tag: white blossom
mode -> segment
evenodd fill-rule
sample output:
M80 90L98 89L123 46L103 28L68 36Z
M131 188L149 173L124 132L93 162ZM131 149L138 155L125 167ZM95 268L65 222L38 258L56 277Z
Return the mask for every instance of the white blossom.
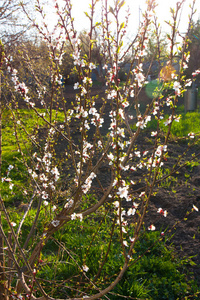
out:
M193 132L189 132L191 133L188 133L188 137L192 139L196 136L195 135Z
M127 186L123 186L125 187L119 187L117 194L118 194L120 198L127 198L128 196L128 188L130 187Z
M128 247L128 245L127 241L123 241L123 245L126 247Z
M143 82L144 82L145 77L144 76L140 71L138 74L137 72L135 76L136 78L137 83L138 81L138 86L141 87Z
M135 214L136 210L135 208L129 208L129 211L128 209L127 214L128 216L133 215Z
M88 272L89 271L89 267L85 264L83 266L82 265L83 271Z
M79 82L78 82L74 84L74 89L78 89L79 87Z
M165 212L162 208L158 208L157 213L158 213L164 216L165 218L167 216L167 212L165 209Z
M155 227L152 223L148 228L148 230L155 231L156 228Z
M193 204L193 209L198 212L200 210L194 205Z
M53 213L57 208L56 205L53 205L52 208Z
M58 220L54 220L50 223L55 227L57 227L60 223L60 221Z
M96 69L96 66L92 63L89 64L89 69L92 69L90 70Z

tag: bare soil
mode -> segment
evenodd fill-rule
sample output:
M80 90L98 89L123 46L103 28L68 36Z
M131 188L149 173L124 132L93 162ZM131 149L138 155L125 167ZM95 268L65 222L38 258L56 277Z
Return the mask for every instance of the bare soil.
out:
M183 166L173 177L169 179L167 184L163 184L161 183L157 184L155 189L157 193L151 196L147 214L146 217L146 225L148 226L153 223L157 229L161 229L162 231L166 231L166 235L169 237L168 244L172 243L173 244L178 255L182 258L191 258L195 265L188 265L188 270L194 273L194 277L200 285L200 213L192 209L194 204L200 211L200 165L198 166ZM176 157L181 154L186 150L186 145L182 142L173 142L168 144L168 150L169 156L168 161L165 162L163 169L172 167L175 162ZM184 156L182 163L190 160L193 152L199 153L199 147L195 147L194 152L190 151ZM168 212L167 217L159 216L158 215L157 211L160 207Z

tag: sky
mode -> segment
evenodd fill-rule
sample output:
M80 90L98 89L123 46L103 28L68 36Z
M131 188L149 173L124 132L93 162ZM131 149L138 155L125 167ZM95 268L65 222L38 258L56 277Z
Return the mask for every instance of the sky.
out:
M129 30L130 34L135 35L137 31L139 24L139 19L142 20L142 12L144 12L146 6L145 4L146 0L125 0L126 4L124 5L124 9L128 5L130 8L131 15L129 21ZM76 22L75 22L77 30L80 31L87 28L89 23L89 19L84 16L84 11L89 11L89 3L91 3L91 0L71 0L73 5L73 11ZM177 0L157 0L158 6L156 9L158 19L161 24L162 29L164 32L168 31L169 26L163 21L170 19L170 7L175 8ZM194 0L186 0L184 6L183 5L182 19L180 23L180 31L185 32L187 27L188 19L188 15L190 10L189 5ZM197 11L194 19L197 20L200 16L200 0L196 0L196 5ZM114 0L108 0L108 4L112 6Z

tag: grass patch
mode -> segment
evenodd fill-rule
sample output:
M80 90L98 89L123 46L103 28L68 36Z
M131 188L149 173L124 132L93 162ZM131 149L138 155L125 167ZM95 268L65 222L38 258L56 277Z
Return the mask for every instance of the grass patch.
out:
M91 239L97 226L93 219L86 218L83 222L77 221L70 221L62 232L56 233L55 239L60 240L64 248L61 247L53 241L49 241L45 247L42 259L43 261L38 277L44 279L43 283L46 289L53 290L56 296L62 297L66 296L75 297L76 293L69 289L76 284L77 289L81 288L83 281L87 288L84 293L89 294L94 292L94 288L80 272L78 266L85 264L90 268L86 275L93 280L100 267L106 253L108 247L110 226L108 222L102 225L98 233L91 244ZM199 290L194 281L188 281L184 273L186 265L190 262L186 260L182 261L174 254L172 247L166 247L165 241L160 241L160 232L143 232L140 239L136 244L135 253L133 256L132 263L122 279L109 295L109 299L124 299L124 296L136 298L153 300L168 299L180 299L186 296L197 293ZM117 275L124 261L117 231L116 231L113 237L113 242L105 264L103 267L99 277L95 282L99 289L105 288ZM48 280L53 280L57 281L53 287L48 285ZM65 278L66 282L61 287L56 286ZM57 261L57 254L60 253L60 262ZM139 260L136 259L141 256ZM194 297L193 299L199 299Z
M7 152L12 152L18 150L17 146L16 133L21 147L23 150L30 145L29 142L33 134L37 132L39 128L47 127L47 123L32 110L28 109L20 109L11 111L9 110L4 110L2 116L2 151L3 155L8 154ZM64 113L59 111L53 110L52 119L59 123L64 121ZM49 117L45 109L37 109L38 113L45 114L45 117L48 121ZM15 124L17 128L15 133Z
M86 276L91 279L99 289L104 289L115 279L121 268L124 262L121 246L119 242L119 229L116 228L113 235L109 253L100 273L97 279L95 276L100 269L107 253L110 237L110 232L112 225L112 220L108 213L99 227L101 216L100 214L97 221L96 216L84 218L82 222L79 220L72 220L67 223L65 227L55 233L54 237L48 241L42 250L42 254L39 258L40 262L37 266L37 276L46 292L50 293L52 297L76 297L77 290L82 290L84 294L89 295L98 292L91 283L90 283L80 270L85 263L89 268ZM192 299L197 299L200 291L198 287L194 281L188 280L186 271L190 260L186 259L182 260L175 254L172 246L166 246L165 238L160 239L160 232L144 231L143 231L135 246L130 266L124 276L115 288L108 295L109 299L124 299L125 296L135 298L152 300L169 299L173 300L178 299L182 299L187 296L194 295ZM46 225L51 220L50 213L50 207L43 206L41 212L35 232L35 236L30 242L27 254L32 252L32 249L36 244ZM30 212L23 225L22 229L22 233L19 237L19 242L23 245L30 230L35 214L34 207ZM23 213L16 209L11 208L10 211L10 219L19 225ZM3 218L3 225L6 231L8 230L7 224ZM131 227L128 234L129 235L133 234ZM86 288L83 290L83 283Z
M0 182L1 195L8 203L12 204L18 201L22 202L24 200L23 191L27 189L29 180L27 169L24 165L24 162L28 162L32 154L33 149L34 145L34 141L33 137L39 135L39 130L42 130L47 127L46 122L30 109L20 109L11 111L4 108L2 116L2 160L1 177L7 177L9 165L15 166L10 172L9 177L11 178L14 185L11 190L8 182ZM64 121L64 113L53 110L52 117L55 121L59 123ZM38 109L39 114L45 113L45 109ZM39 137L36 142L40 143ZM48 115L46 115L47 121L48 119ZM19 150L20 147L21 153ZM21 154L22 151L23 157Z
M185 113L182 113L179 122L173 121L171 129L171 135L175 137L179 137L184 138L182 137L187 137L189 133L193 132L193 133L197 134L200 132L199 127L200 129L200 113L198 112L189 112ZM158 120L154 119L153 119L148 123L146 128L149 130L154 131L157 129ZM164 122L165 123L169 116L165 115L163 120L160 121L160 127L163 132L166 133L168 129L168 126L165 126ZM133 125L132 129L136 128Z
M200 129L200 113L198 112L187 112L186 114L182 114L182 117L181 117L179 122L173 122L172 127L172 134L177 137L184 137L188 135L188 133L192 132L195 133L195 134L200 132L199 127Z

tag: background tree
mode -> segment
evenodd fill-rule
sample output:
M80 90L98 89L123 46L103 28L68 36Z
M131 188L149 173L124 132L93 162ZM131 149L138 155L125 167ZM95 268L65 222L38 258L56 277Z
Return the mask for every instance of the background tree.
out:
M22 16L21 12L20 1L16 0L3 0L2 2L1 0L0 11L0 39L3 41L4 45L9 45L18 43L21 36L26 32L29 27L29 25ZM31 2L28 2L24 4L26 5Z

